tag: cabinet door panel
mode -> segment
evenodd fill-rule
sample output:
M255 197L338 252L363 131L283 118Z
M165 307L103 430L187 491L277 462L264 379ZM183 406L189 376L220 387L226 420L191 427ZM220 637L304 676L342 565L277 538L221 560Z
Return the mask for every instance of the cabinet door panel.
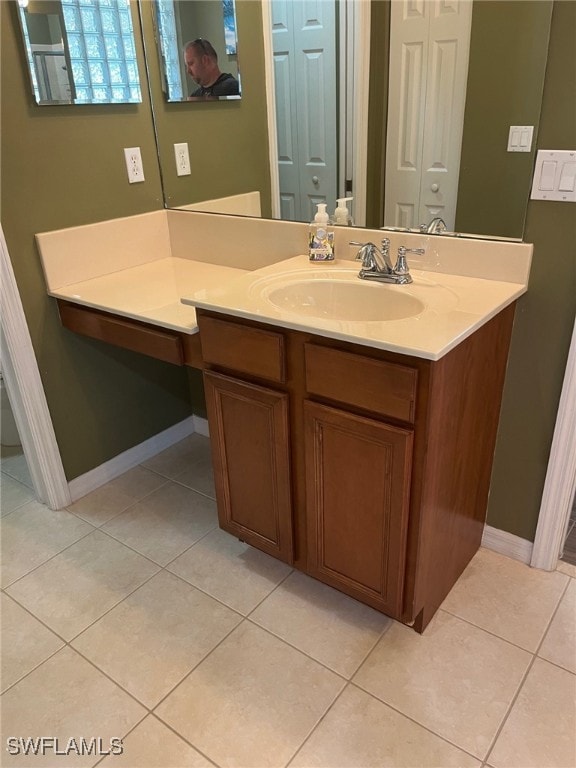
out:
M211 436L220 527L250 544L288 562L293 562L289 448L288 435L288 395L211 372L206 372L204 376L208 414Z
M400 615L402 608L402 594L405 558L413 432L310 402L305 402L308 569L310 574L392 615Z

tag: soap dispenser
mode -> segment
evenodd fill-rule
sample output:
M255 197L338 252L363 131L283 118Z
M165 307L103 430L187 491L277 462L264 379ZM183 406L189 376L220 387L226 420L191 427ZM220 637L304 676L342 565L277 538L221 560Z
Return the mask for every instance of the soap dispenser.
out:
M317 212L309 228L309 257L310 261L323 261L334 260L334 233L329 221L329 217L327 212L325 203L317 204Z
M352 217L347 206L347 203L353 201L353 197L343 198L337 199L337 206L334 215L334 224L348 226L353 225Z

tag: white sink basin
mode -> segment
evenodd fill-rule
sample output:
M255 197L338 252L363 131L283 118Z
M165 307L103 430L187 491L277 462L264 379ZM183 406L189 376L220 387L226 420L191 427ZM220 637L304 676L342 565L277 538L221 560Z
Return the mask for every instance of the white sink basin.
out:
M406 287L357 281L353 282L338 280L315 280L299 280L276 288L267 293L267 300L281 310L309 317L359 321L387 321L398 320L418 315L426 308L423 302L406 292Z

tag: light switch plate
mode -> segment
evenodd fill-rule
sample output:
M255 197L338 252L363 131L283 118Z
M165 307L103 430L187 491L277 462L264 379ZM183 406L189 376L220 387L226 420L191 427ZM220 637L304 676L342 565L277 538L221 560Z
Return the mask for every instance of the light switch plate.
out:
M510 126L507 151L512 152L529 152L531 151L534 126Z
M576 150L538 150L531 194L531 199L570 202L576 202Z

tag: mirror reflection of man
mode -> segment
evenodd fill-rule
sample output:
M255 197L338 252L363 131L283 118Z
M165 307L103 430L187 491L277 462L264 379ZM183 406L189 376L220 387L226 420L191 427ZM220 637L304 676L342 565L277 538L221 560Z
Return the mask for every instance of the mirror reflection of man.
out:
M187 71L199 87L193 91L190 98L214 98L222 96L230 96L239 95L239 82L231 73L222 73L218 65L218 56L212 44L206 39L199 38L186 44L184 50L184 58Z

